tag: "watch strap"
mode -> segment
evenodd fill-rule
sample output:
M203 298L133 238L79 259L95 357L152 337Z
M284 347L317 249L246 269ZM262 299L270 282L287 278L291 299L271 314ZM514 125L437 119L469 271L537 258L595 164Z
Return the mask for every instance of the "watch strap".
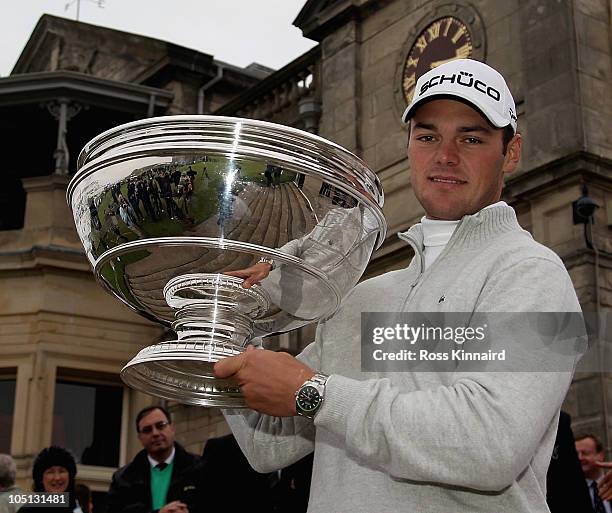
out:
M322 373L318 373L304 383L305 384L309 382L313 382L319 385L325 386L326 383L329 377L328 375Z
M271 267L271 269L275 269L275 263L273 259L268 257L262 257L256 262L259 263L266 263L270 265Z

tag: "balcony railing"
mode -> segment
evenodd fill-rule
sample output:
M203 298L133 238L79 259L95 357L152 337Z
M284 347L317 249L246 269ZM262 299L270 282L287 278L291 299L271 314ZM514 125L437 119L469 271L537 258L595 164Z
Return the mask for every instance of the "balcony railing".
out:
M321 108L320 93L320 70L321 54L320 45L312 49L241 94L217 110L214 114L241 117L270 121L292 126L313 132L317 131Z

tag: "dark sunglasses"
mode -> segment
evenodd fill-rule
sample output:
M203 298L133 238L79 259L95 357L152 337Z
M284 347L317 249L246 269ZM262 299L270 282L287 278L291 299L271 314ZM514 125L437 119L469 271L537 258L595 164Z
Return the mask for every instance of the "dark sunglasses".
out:
M169 424L169 422L167 421L161 421L157 422L152 425L144 426L140 431L140 433L149 434L153 431L153 427L154 427L158 430L156 431L161 431L165 429Z

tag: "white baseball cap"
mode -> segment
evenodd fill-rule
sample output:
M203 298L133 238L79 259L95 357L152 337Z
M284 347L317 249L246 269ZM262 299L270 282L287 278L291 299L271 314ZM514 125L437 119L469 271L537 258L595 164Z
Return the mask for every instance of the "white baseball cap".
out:
M454 59L435 68L422 75L417 81L412 101L403 114L402 121L407 122L424 100L437 96L455 96L463 99L475 106L490 122L494 127L501 128L511 125L515 134L517 130L517 120L515 103L510 91L502 75L491 67L479 61L468 59Z

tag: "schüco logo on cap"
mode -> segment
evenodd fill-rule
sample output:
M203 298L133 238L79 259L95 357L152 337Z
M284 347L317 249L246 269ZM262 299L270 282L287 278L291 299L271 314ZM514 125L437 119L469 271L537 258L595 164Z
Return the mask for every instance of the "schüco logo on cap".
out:
M459 73L448 76L443 74L434 76L422 85L419 92L419 96L423 95L427 90L438 85L442 85L446 82L453 84L457 84L468 88L472 88L496 101L500 101L501 95L499 91L493 87L488 85L479 79L474 79L472 73L461 71Z

